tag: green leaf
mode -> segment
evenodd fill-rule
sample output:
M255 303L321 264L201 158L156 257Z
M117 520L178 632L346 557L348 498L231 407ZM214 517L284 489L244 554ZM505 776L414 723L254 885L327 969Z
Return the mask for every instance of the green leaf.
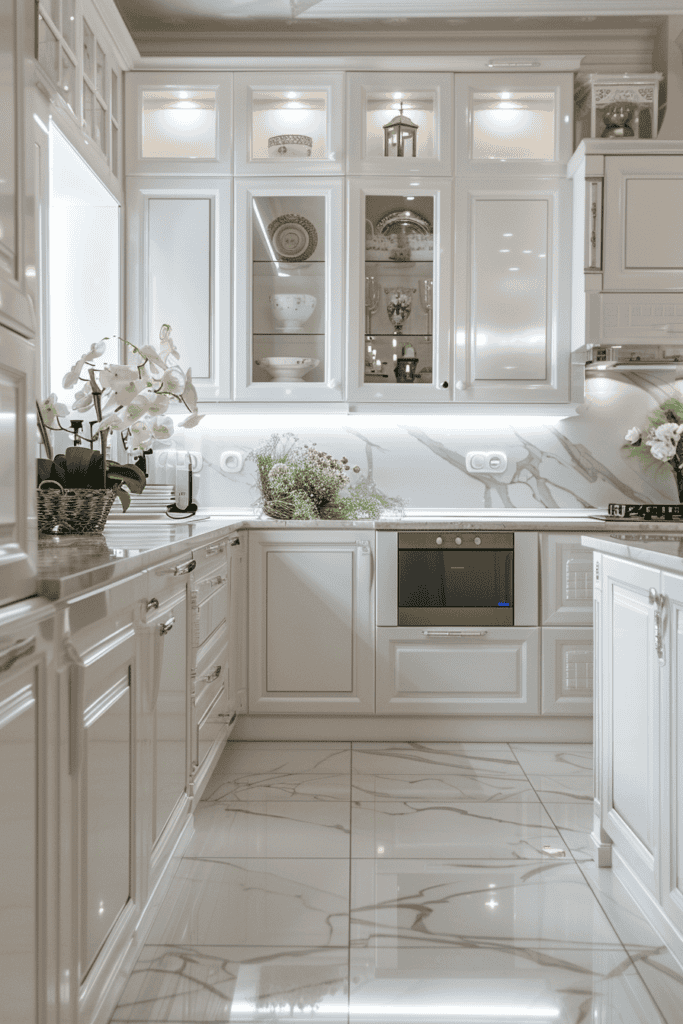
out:
M65 457L66 461L66 470L69 487L78 488L91 488L95 486L102 486L101 465L101 454L94 450L83 446L73 446L66 449ZM91 469L94 463L98 461L99 455L100 473L98 485L94 483L94 477L91 473Z
M109 462L107 472L107 481L110 486L115 484L117 481L127 486L129 490L135 493L142 493L146 484L146 478L144 472L138 467L132 464L124 465L119 465L115 463Z
M36 460L37 464L37 485L40 485L40 483L51 478L52 460L43 458L39 458Z
M116 496L121 503L124 512L126 512L131 502L131 496L129 492L123 487L118 487L116 490Z
M67 480L66 461L65 456L60 454L53 458L49 479L58 481L62 486L67 487Z

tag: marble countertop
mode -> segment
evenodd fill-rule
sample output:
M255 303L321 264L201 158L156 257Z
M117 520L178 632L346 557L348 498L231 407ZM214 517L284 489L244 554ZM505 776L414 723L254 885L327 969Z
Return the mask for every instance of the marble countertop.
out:
M582 536L582 545L600 552L631 560L658 568L683 574L683 527L665 532L651 532L648 524L641 523L639 532L626 532L622 530L588 536Z
M94 588L126 578L168 559L184 556L213 537L239 529L392 530L546 530L601 534L614 533L665 535L679 535L683 544L683 524L603 521L591 517L605 513L599 510L489 509L412 510L400 518L376 521L282 521L247 515L241 510L209 509L202 512L209 517L200 520L180 521L163 520L155 522L123 519L110 520L103 534L79 536L44 536L39 539L38 577L37 594L50 600L68 599ZM664 550L670 550L678 541L663 541Z

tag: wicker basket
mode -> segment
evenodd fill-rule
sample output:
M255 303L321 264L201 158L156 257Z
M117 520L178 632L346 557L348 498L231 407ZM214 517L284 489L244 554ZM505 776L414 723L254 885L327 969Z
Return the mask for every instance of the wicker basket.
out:
M39 488L37 492L37 508L38 528L41 533L75 534L98 533L102 531L116 496L115 489L64 489L58 484L56 489L53 485L47 488Z

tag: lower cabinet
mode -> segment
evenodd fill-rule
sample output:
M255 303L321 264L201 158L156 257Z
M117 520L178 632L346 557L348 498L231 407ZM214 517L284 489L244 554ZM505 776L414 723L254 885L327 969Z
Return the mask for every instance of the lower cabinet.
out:
M376 709L378 714L536 715L539 710L540 629L536 627L475 627L459 628L377 627L377 694Z
M544 626L541 630L542 637L541 652L541 709L543 715L554 716L559 715L591 717L593 713L593 627L552 627Z
M254 714L339 713L348 714L374 713L374 564L375 530L309 529L291 530L252 530L249 537L249 713Z

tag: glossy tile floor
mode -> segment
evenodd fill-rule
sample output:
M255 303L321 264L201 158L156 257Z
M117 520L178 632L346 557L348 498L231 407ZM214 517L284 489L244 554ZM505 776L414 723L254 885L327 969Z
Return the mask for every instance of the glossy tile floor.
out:
M595 869L589 851L592 779L590 746L574 745L453 743L233 743L228 744L196 815L196 830L159 910L146 945L112 1020L132 1022L234 1022L325 1021L331 1024L590 1024L679 1024L683 1019L683 972L609 870Z

